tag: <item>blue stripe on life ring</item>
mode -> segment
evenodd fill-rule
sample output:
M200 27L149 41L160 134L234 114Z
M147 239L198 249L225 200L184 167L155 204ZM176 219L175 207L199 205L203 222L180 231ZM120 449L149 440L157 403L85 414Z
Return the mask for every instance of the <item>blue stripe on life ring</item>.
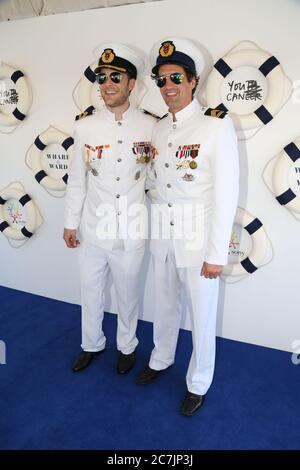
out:
M244 228L249 234L250 235L251 235L257 231L257 230L261 228L263 224L262 223L258 218L256 218L246 226Z
M264 123L262 124L266 124L269 122L273 119L273 117L266 108L262 105L255 111L254 112L259 119Z
M33 234L33 233L28 231L25 226L21 229L21 232L25 237L30 238Z
M35 178L39 184L41 181L41 180L47 176L46 172L44 170L40 170L37 174L36 172Z
M29 195L28 194L24 194L19 200L20 204L23 206L27 205L25 204L28 203L30 200L31 202L31 199Z
M19 78L23 77L25 75L19 70L15 71L11 76L11 80L15 83L17 82Z
M284 149L284 150L293 162L300 158L300 150L293 141L291 143L285 146Z
M297 197L295 193L289 188L289 189L280 195L276 197L276 199L281 205L285 205Z
M94 83L96 80L96 75L93 70L89 67L87 67L87 68L84 72L84 76L92 83Z
M68 178L68 174L67 173L62 177L62 181L63 180L65 184L67 184Z
M257 270L258 268L252 263L248 257L241 261L241 264L246 271L251 274Z
M26 115L25 115L18 110L18 108L15 108L15 109L12 113L16 119L20 120L21 121L25 119Z
M7 201L0 196L0 205L4 205Z
M217 71L225 78L232 70L230 66L222 59L219 59L215 64L214 66Z
M43 151L46 147L46 145L41 141L39 136L35 139L34 144L39 150Z
M65 139L61 144L62 147L67 151L70 146L73 145L74 141L75 140L71 137L69 137Z
M259 68L260 72L266 77L277 65L280 65L279 61L274 56L270 56Z
M8 225L7 221L3 221L0 225L0 231L2 232L7 228L9 227L9 223Z

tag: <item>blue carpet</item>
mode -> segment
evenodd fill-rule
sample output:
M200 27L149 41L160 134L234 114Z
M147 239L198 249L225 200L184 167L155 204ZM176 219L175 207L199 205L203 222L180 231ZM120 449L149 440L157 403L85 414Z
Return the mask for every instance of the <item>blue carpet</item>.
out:
M137 352L137 365L127 376L119 376L116 371L117 355L115 341L116 315L106 314L104 327L108 341L107 350L85 370L75 375L70 369L73 360L80 351L80 308L74 305L0 287L0 340L5 341L7 350L6 365L0 365L0 392L1 400L0 423L0 449L104 449L111 450L142 449L165 450L226 449L299 449L300 416L299 407L300 368L292 364L290 354L283 352L222 339L218 339L215 377L202 410L192 418L181 416L178 409L185 392L185 374L191 350L191 332L181 331L179 340L175 365L155 382L146 386L135 385L135 376L146 365L152 346L152 323L140 321L138 331L140 342Z

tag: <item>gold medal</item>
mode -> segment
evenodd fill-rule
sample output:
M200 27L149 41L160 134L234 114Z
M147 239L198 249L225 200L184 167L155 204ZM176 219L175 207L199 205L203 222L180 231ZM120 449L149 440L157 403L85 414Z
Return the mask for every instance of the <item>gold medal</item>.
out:
M196 169L198 165L197 166L197 161L196 163L193 159L189 164L189 167L192 169Z

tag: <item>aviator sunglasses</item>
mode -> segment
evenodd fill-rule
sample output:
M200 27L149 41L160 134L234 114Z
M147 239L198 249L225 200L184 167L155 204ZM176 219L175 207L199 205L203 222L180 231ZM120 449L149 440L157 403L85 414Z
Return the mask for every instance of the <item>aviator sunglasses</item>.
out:
M170 79L174 84L179 85L184 82L184 75L183 73L175 72L176 73L171 73L169 76ZM152 78L155 80L156 84L159 88L161 88L165 86L168 75L159 75Z
M109 76L111 81L114 83L118 84L120 83L122 78L122 74L119 72L111 72ZM103 85L107 79L109 77L103 72L100 73L96 75L96 80L98 84Z

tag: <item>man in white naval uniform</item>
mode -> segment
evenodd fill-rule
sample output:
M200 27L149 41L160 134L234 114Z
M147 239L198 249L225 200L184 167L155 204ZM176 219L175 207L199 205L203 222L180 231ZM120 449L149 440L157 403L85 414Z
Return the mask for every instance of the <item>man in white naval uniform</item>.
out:
M117 297L118 316L117 331L117 348L120 352L117 367L119 373L124 374L132 368L135 362L135 349L138 343L136 332L138 316L139 283L146 235L141 230L130 233L129 227L134 218L126 218L133 206L145 208L145 191L146 167L151 155L151 136L155 119L130 105L129 96L135 85L137 74L143 70L144 62L131 48L119 43L107 43L100 46L100 58L95 72L105 107L94 114L84 113L78 117L86 117L75 124L74 141L74 156L70 165L65 207L65 220L64 239L68 247L73 248L79 246L79 259L81 283L82 327L82 351L75 361L72 368L76 372L85 369L96 355L105 350L106 340L102 327L104 311L104 291L108 273L111 272ZM79 228L81 243L76 237Z
M148 367L139 375L137 383L146 384L157 378L160 372L173 364L175 355L180 323L177 306L180 290L184 291L191 318L193 349L186 378L187 391L180 410L184 415L191 416L202 406L203 398L212 382L215 359L216 316L217 308L219 275L227 261L229 243L238 197L238 158L236 134L231 120L224 111L201 107L198 101L193 98L199 75L203 68L203 59L199 50L191 41L181 38L168 38L154 45L152 52L153 74L162 96L169 108L169 114L156 124L152 139L155 152L151 164L150 180L154 181L155 189L150 189L154 202L159 205L160 219L152 217L152 238L150 247L153 257L156 306L154 316L154 346ZM168 240L166 235L168 225L170 236ZM155 239L159 236L166 239Z

